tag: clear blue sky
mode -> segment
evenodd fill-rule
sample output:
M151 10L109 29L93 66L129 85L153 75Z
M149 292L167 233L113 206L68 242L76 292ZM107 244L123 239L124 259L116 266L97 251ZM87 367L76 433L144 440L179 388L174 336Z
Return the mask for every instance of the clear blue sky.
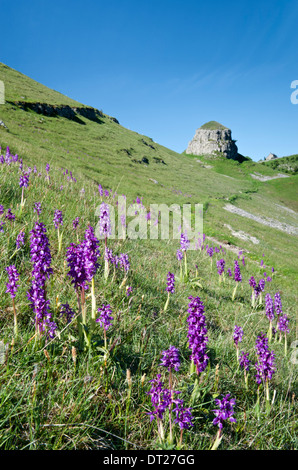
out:
M298 153L298 105L291 104L291 82L298 79L298 0L207 1L191 0L107 0L61 0L55 2L46 0L16 0L12 2L1 2L1 54L0 61L32 78L85 104L93 106L118 119L123 126L150 137L155 141L178 152L184 151L198 127L210 120L215 120L232 129L232 136L237 142L239 152L257 161L272 152L280 156Z

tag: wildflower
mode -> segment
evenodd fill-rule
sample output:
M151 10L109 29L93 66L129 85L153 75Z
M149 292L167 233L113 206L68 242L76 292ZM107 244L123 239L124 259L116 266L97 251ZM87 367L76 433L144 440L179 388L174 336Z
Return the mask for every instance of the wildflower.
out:
M249 280L249 284L254 290L256 286L256 282L254 277L252 275L251 278Z
M176 403L176 408L173 409L173 411L176 415L174 422L178 424L181 430L185 429L189 429L190 427L194 425L193 422L193 416L191 412L192 408L186 408L182 406L183 404L183 400L179 399L180 400L174 400L174 403ZM181 445L181 440L180 443Z
M110 236L112 232L111 229L109 205L103 202L100 207L100 211L99 222L100 226L99 227L100 235L104 236L106 238Z
M281 341L282 335L282 333L284 333L285 343L285 356L287 353L287 335L289 332L289 319L285 313L284 315L280 315L278 319L277 329L280 331L280 337L279 341Z
M167 284L166 291L173 294L175 291L175 277L173 273L169 272L168 271L167 280Z
M3 215L4 211L4 206L0 204L0 216Z
M188 248L190 243L188 239L187 238L186 234L181 233L180 241L181 249L184 252L186 252Z
M46 228L43 223L36 222L34 227L30 233L30 248L31 262L33 266L32 271L32 285L27 295L31 303L31 306L35 315L36 329L40 333L45 330L48 330L48 335L52 336L54 333L55 323L51 322L50 301L46 299L45 283L52 273L51 262L51 256L48 238L47 239Z
M103 195L103 189L100 183L98 186L99 195L102 197Z
M235 402L235 399L230 399L230 394L227 394L225 397L224 394L222 400L218 399L215 400L216 405L220 408L219 409L213 410L216 416L213 421L213 425L218 425L220 431L223 427L223 422L228 419L229 419L230 422L237 422L235 418L233 418Z
M39 216L42 210L41 207L41 202L37 202L35 203L34 204L34 212L36 212L38 216Z
M70 269L67 275L72 278L71 282L74 286L76 290L79 288L83 288L87 289L86 283L87 279L85 270L85 266L82 245L80 244L76 245L72 242L67 249L67 253L66 257L68 266Z
M99 240L95 236L93 227L89 225L85 232L85 239L83 242L83 254L85 266L86 277L87 281L91 281L95 274L99 266L98 259L100 255L99 248L98 249L99 244Z
M74 231L75 230L76 230L79 224L79 217L76 217L73 221L72 225L73 224Z
M132 292L132 287L131 286L127 286L126 289L126 296L129 297Z
M9 221L15 220L15 216L12 212L12 210L10 207L7 211L7 212L5 216L6 219L11 220Z
M278 324L277 327L280 332L289 333L289 327L288 329L289 321L289 320L286 314L282 315L281 315L278 320Z
M242 341L243 335L243 329L240 327L236 325L235 325L234 329L234 333L233 337L235 346L238 347L238 343Z
M19 250L20 248L20 247L24 245L25 241L25 233L26 232L22 231L18 234L16 241L16 245Z
M169 349L162 352L163 358L162 356L161 364L159 364L167 368L168 370L169 371L174 368L176 372L177 371L179 370L180 366L179 350L175 347L171 345Z
M122 267L126 274L128 272L130 268L130 264L128 254L125 254L121 253L118 258L119 263L121 267Z
M175 277L173 273L169 272L168 271L167 280L167 285L166 289L167 293L168 293L166 302L164 308L164 312L166 311L169 303L170 298L170 294L173 294L175 291Z
M188 306L188 311L189 315L187 321L189 326L188 331L188 337L189 347L191 350L191 360L196 367L197 374L198 374L206 369L209 359L206 353L206 350L208 339L204 313L204 305L199 297L195 297L190 296L189 298L190 302Z
M1 220L0 223L0 233L4 233L4 228L3 227L5 226L5 222Z
M243 329L240 327L236 325L235 324L233 338L236 348L237 360L239 357L239 342L243 341L242 340L243 334Z
M219 259L221 260L218 260L216 264L217 264L218 274L221 276L223 274L225 267L225 260L223 259Z
M168 409L172 402L172 395L170 390L164 388L164 384L161 380L161 374L157 374L156 378L149 381L152 384L149 392L145 392L151 396L151 402L153 406L153 411L149 412L150 418L150 422L157 418L158 422L159 433L161 437L163 437L163 433L158 420L162 420L165 412Z
M266 397L269 401L269 386L268 384L276 370L275 361L275 355L273 351L269 351L268 344L268 339L262 332L257 338L255 347L257 356L257 361L255 365L256 373L256 381L259 385L262 383L262 379L265 383L266 391Z
M265 296L265 303L266 315L269 320L270 324L269 331L269 341L271 341L272 335L272 323L274 319L274 307L272 299L269 293L268 292Z
M242 281L242 278L239 265L237 260L235 260L234 265L234 279L237 283Z
M240 367L244 369L244 371L249 371L250 366L249 353L245 353L242 351L241 350L239 357L239 363Z
M68 303L64 304L62 304L61 307L60 312L61 316L65 316L66 318L67 323L70 323L73 319L75 315L75 313L70 307Z
M102 307L97 310L100 314L99 318L96 319L96 322L100 324L100 325L104 330L104 340L105 348L107 347L107 343L106 332L110 326L113 319L114 318L110 315L112 314L112 310L109 304L105 305L103 303Z
M181 261L183 259L183 255L182 250L181 252L178 248L177 251L176 256L178 261Z
M62 211L58 210L56 210L54 214L54 218L53 220L55 228L58 229L59 227L59 225L63 225L63 216Z
M22 188L27 188L29 184L29 174L24 172L20 177L19 186Z
M14 264L6 268L6 270L8 274L8 282L6 286L6 291L8 294L9 292L12 299L15 298L17 292L18 286L19 274Z
M274 297L274 304L275 310L277 314L278 315L282 315L282 304L280 294L281 293L277 292Z

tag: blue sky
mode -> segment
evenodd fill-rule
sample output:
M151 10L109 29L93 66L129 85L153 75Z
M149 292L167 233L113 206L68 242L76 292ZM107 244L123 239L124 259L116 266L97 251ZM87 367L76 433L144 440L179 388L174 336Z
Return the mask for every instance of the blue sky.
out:
M198 127L210 120L217 120L232 130L232 136L237 142L239 152L256 160L266 157L270 152L283 156L298 153L298 104L291 103L291 83L298 78L298 1L274 0L242 1L156 0L144 1L98 0L70 1L16 0L12 2L1 2L1 52L0 61L32 78L85 104L93 106L118 119L123 126L151 138L155 141L178 152L184 151Z

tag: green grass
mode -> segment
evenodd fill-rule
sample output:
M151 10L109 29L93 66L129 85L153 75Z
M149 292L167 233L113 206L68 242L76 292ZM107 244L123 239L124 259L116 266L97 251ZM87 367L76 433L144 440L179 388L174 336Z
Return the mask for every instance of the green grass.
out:
M262 162L264 166L265 165L282 172L292 174L297 174L298 172L298 156L297 154L295 155L287 156L274 160L267 162Z
M297 368L293 346L296 337L297 238L226 211L223 206L229 202L252 213L270 217L295 225L296 215L280 209L276 204L285 206L297 212L297 176L263 182L252 179L251 174L256 171L268 176L278 173L273 169L250 161L241 163L221 158L212 159L176 153L155 143L150 138L125 129L104 114L100 124L81 117L83 124L62 118L43 117L8 103L1 106L1 117L10 130L0 129L0 142L3 154L7 145L24 160L24 168L36 165L40 176L30 174L30 187L25 190L26 201L22 215L18 212L21 198L18 164L0 164L0 202L6 210L11 207L16 216L15 222L7 222L0 236L1 267L0 282L0 340L6 347L0 366L0 449L60 449L160 449L156 425L147 414L152 408L148 393L151 381L159 372L168 383L168 373L159 365L162 351L173 345L180 349L182 367L174 375L174 388L180 391L185 405L193 407L194 427L183 433L182 450L209 449L214 441L217 429L213 426L215 399L229 392L236 400L235 414L237 424L225 423L220 449L238 450L251 449L276 450L297 448L295 433L297 417ZM205 250L188 252L189 278L179 282L180 269L176 257L179 240L109 240L114 253L128 253L131 267L126 284L122 288L123 273L118 270L104 282L103 241L100 245L101 265L95 277L96 305L111 303L114 320L107 333L109 353L104 352L103 332L99 325L93 331L90 319L91 299L87 297L87 326L92 335L91 347L82 347L79 341L77 321L67 325L59 313L61 304L68 303L77 313L77 299L67 273L66 248L78 239L72 227L74 217L80 216L78 237L82 238L88 225L97 226L96 209L102 201L97 190L99 185L126 195L128 204L140 195L146 208L152 203L204 203L204 231L208 243L218 247L225 242L237 251L225 250L226 267L232 268L240 250L244 251L245 265L240 264L243 281L237 291L235 301L231 299L234 282L228 278L220 285L215 262L223 255L215 253L212 264ZM257 385L251 372L247 391L237 360L233 339L234 324L242 326L245 332L240 348L250 353L253 363L256 359L254 350L257 334L268 331L268 321L264 312L264 304L252 309L248 280L253 275L260 280L265 269L269 274L273 265L275 270L272 282L266 283L266 293L281 292L284 312L291 318L287 355L277 336L270 344L276 355L277 369L270 384L271 405L267 407L262 385L260 391L260 409L256 408ZM59 333L53 341L34 338L33 314L27 296L31 281L29 233L37 219L32 207L37 201L42 201L41 221L46 225L51 249L53 274L47 282L47 294ZM199 296L204 303L208 334L209 367L201 374L197 394L194 390L196 374L191 374L187 336L187 309L190 295ZM27 98L51 103L51 93L41 86L43 100L37 98L40 88L25 76L20 83L15 72L4 68L8 83L14 83L10 96L18 96L21 86L31 90ZM20 334L14 339L12 302L6 290L7 275L4 268L14 263L20 274L20 286L15 299ZM168 270L176 274L176 292L171 296L168 310L164 312L166 279ZM59 208L64 216L62 249L59 254L57 233L53 225L53 214ZM258 246L233 236L226 224L260 239ZM26 230L26 245L16 252L15 241L20 230ZM50 163L51 184L45 180L45 163ZM76 183L68 180L61 167L73 172ZM132 297L126 297L125 286L133 286ZM148 158L149 164L139 163L144 157ZM259 267L262 257L266 267ZM178 440L180 433L176 426L175 433ZM127 369L131 375L131 384L127 377ZM210 242L212 236L219 242Z
M209 121L200 127L200 129L215 130L221 129L220 130L228 129L228 128L219 123L215 121Z

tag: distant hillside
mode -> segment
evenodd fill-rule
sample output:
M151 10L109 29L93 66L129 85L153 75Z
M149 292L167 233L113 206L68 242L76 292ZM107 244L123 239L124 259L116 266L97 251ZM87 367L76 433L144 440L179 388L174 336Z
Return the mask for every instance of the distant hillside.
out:
M294 154L296 155L287 156L276 159L266 162L261 162L264 164L275 170L277 170L290 174L297 174L298 172L298 154Z

